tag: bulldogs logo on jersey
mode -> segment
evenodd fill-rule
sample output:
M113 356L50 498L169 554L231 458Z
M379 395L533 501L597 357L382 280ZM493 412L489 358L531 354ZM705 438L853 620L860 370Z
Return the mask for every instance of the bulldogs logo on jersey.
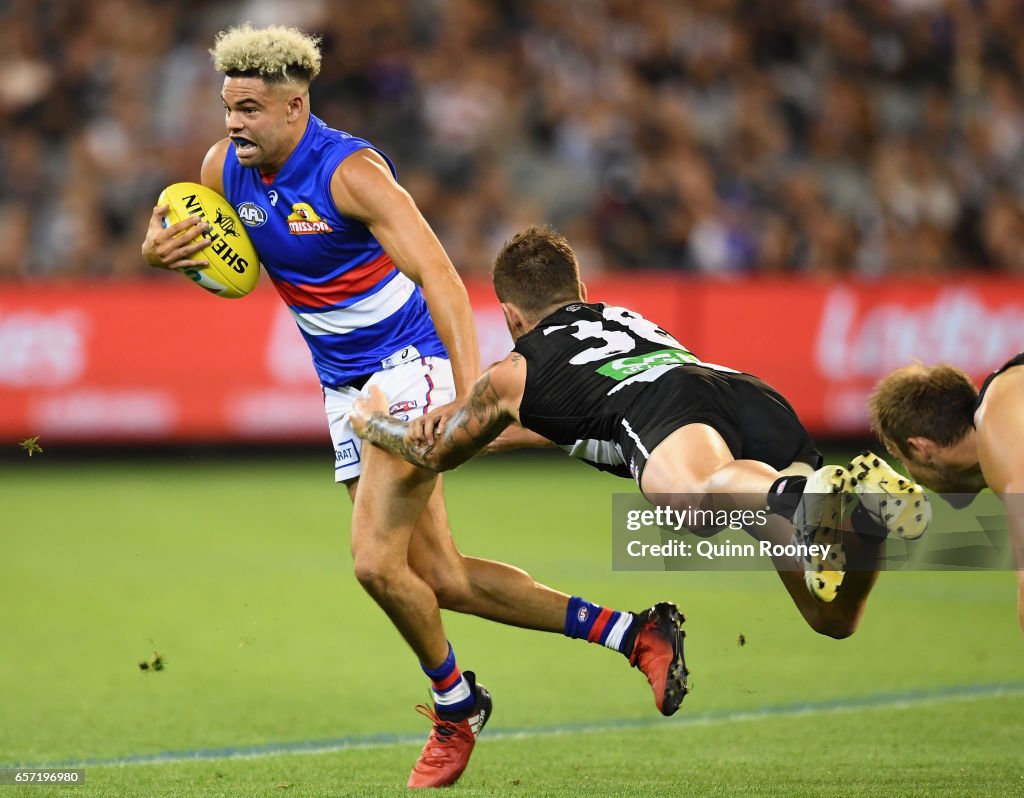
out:
M415 400L405 400L392 404L389 409L389 414L393 416L398 416L403 413L403 420L408 420L408 413L418 407L418 402Z
M292 205L292 212L287 218L290 233L294 235L300 235L330 233L333 229L327 222L323 220L309 204L300 202Z

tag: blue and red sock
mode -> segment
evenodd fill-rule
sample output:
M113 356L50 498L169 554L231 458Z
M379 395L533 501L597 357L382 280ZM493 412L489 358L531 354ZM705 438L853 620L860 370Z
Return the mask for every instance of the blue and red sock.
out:
M469 713L475 702L475 695L468 682L458 668L452 647L449 641L447 658L436 668L430 669L421 663L422 669L431 681L435 708L438 713L448 716Z
M567 607L564 635L574 639L585 639L593 643L598 643L621 653L628 657L631 653L635 636L635 617L632 613L614 610L590 603L577 596L572 596Z

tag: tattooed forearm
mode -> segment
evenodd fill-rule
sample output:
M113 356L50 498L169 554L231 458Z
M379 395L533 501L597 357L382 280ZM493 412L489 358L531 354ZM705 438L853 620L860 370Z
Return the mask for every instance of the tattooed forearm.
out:
M381 412L375 412L368 419L362 437L418 466L436 471L449 470L468 460L478 453L506 427L511 423L512 419L502 408L500 398L491 383L489 371L477 381L471 394L456 411L432 445L415 444L408 438L408 424L397 420Z
M472 393L446 428L442 441L454 448L471 445L473 454L479 451L498 435L512 420L502 409L500 398L491 383L491 372L486 372L476 383Z
M408 425L380 411L373 413L366 422L365 429L362 436L367 440L391 452L416 465L433 470L438 470L430 463L429 456L432 447L414 445L407 438Z

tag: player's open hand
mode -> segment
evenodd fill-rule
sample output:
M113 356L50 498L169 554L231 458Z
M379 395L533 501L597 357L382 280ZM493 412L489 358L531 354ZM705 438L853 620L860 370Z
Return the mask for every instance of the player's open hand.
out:
M365 429L370 417L375 413L382 413L386 415L389 413L389 402L387 397L378 386L370 386L368 395L357 399L353 404L353 408L349 415L349 422L356 434L360 437L365 437Z
M208 246L211 241L203 236L196 241L197 236L202 236L211 228L206 221L193 216L166 227L162 224L164 217L169 211L169 206L165 204L154 207L145 239L142 245L142 255L152 267L176 269L208 266L207 260L192 258L196 253Z

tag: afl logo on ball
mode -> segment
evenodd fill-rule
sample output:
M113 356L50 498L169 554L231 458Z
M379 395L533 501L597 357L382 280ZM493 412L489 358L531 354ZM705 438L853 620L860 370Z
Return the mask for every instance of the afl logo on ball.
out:
M255 227L262 226L267 220L267 213L259 206L251 202L247 202L240 204L237 208L238 216L246 226Z

